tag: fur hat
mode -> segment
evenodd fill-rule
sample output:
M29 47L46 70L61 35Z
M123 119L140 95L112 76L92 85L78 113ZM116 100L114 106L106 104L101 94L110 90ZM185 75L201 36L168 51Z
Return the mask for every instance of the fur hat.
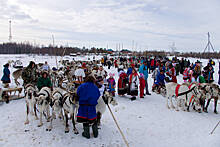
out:
M7 63L3 66L5 67L9 67L9 63Z

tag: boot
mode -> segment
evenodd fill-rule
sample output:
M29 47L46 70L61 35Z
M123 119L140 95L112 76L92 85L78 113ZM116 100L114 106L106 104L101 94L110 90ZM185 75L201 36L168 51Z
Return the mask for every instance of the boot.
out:
M82 136L88 139L90 138L90 131L89 124L83 124L84 133L83 131Z
M97 122L95 122L92 126L93 134L96 139L98 136L98 129Z
M136 100L136 97L134 95L131 99L130 97L131 101Z

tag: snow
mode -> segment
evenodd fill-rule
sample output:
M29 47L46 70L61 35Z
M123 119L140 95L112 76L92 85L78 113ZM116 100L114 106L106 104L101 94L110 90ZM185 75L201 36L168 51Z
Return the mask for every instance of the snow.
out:
M213 114L213 103L212 101L209 107L209 113L198 113L192 110L189 112L170 110L166 108L166 99L160 95L151 92L152 96L145 96L144 100L138 97L136 101L129 101L130 96L122 97L115 96L118 103L116 107L110 106L125 136L129 143L130 147L143 147L147 146L152 147L202 147L220 147L220 142L219 137L220 131L220 127L215 130L214 134L210 135L210 133L219 120L219 114ZM64 127L63 122L58 119L53 121L53 128L51 132L47 132L46 129L50 124L43 118L44 125L38 129L37 125L40 120L34 120L33 116L29 117L30 122L28 125L24 125L25 117L25 99L13 101L7 104L0 105L0 147L36 147L34 146L43 147L47 146L52 147L64 146L67 147L73 146L80 147L124 147L126 146L115 124L109 111L105 112L102 119L102 123L98 138L85 139L81 135L83 129L81 124L76 125L80 133L79 135L75 135L71 130L69 133L64 133ZM0 55L0 62L3 66L8 60L12 60L20 59L25 67L31 59L36 62L41 62L48 61L50 67L56 66L55 57L43 56L34 56L36 57L25 55ZM218 81L218 63L216 60L215 73L215 80ZM76 61L80 59L85 60L89 57L74 57ZM112 68L111 70L105 69L109 72L110 71L118 75L116 69ZM148 80L150 89L153 81L149 78ZM178 81L182 81L182 76L178 76ZM204 66L208 60L202 60ZM72 57L65 57L65 59L72 60ZM70 120L70 130L73 128ZM192 61L196 61L196 59L189 59ZM118 77L116 75L115 80L117 81ZM220 113L220 108L218 105L218 110ZM11 66L10 71L14 70ZM13 87L14 82L12 84Z

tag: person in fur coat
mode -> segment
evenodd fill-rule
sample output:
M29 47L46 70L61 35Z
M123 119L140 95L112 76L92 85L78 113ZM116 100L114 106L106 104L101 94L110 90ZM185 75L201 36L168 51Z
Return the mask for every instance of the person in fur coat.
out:
M128 81L127 74L123 71L122 70L119 74L118 85L118 95L120 96L124 96L127 92L128 91L127 88Z
M144 98L144 93L145 85L145 81L143 73L140 73L139 82L140 82L139 86L140 92L140 98Z
M129 88L130 92L128 93L132 96L131 100L136 100L136 96L138 95L138 91L139 79L137 72L135 69L136 68L133 68L132 73L131 75L130 73L129 80Z

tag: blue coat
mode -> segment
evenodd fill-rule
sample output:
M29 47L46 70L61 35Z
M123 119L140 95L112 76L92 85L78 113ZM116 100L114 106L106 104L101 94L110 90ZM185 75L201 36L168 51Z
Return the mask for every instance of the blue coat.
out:
M148 69L147 65L143 65L145 64L141 65L139 69L139 73L143 73L145 78L145 81L148 77Z
M3 71L3 78L2 76L1 81L3 81L3 83L10 83L10 79L9 75L10 77L10 72L8 68L9 67L5 67Z
M132 72L132 70L133 70L130 66L127 71L127 75L129 76Z
M86 82L79 86L77 90L77 94L79 98L79 104L80 106L78 110L77 121L80 122L84 122L91 121L95 120L97 116L96 113L96 105L99 103L97 102L100 96L100 92L98 88L94 83L90 82Z
M165 75L163 74L158 73L156 77L156 81L155 84L158 85L165 85Z

